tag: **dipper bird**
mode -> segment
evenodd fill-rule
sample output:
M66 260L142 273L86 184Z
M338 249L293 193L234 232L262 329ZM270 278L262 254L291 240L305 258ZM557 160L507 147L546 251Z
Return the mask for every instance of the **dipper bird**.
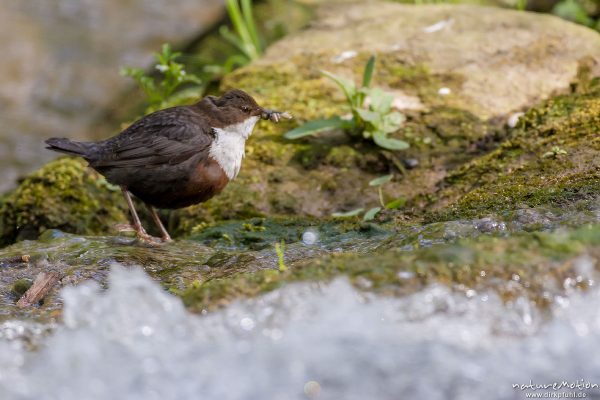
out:
M237 177L245 151L245 143L259 118L276 122L283 118L292 118L288 113L269 110L260 107L253 98L242 90L235 89L227 92L220 97L207 96L195 104L164 109L145 116L114 137L98 142L78 142L63 138L52 138L45 141L48 149L68 154L82 157L111 183L120 186L132 216L134 229L141 240L151 241L155 239L146 233L135 210L130 193L144 202L161 233L163 241L171 241L170 236L160 220L155 208L177 209L206 201L222 191L229 181Z

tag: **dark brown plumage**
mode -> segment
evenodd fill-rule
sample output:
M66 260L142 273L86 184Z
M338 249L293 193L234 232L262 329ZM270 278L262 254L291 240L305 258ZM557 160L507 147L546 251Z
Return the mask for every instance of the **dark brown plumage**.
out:
M206 201L222 191L229 181L235 177L243 156L243 146L255 123L260 118L278 121L281 116L290 117L285 113L267 110L259 106L253 98L241 90L232 90L220 97L208 96L194 105L169 108L152 113L140 119L116 136L99 142L77 142L64 138L52 138L47 140L48 149L82 157L97 171L106 177L108 182L121 186L131 211L135 229L141 238L150 239L140 223L130 198L131 193L146 203L165 240L170 240L153 207L175 209Z

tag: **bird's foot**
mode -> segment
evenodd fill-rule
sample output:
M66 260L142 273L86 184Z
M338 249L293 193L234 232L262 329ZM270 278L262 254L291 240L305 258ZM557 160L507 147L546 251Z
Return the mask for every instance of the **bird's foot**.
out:
M149 246L154 247L159 246L165 243L165 241L159 238L151 236L144 231L140 232L141 231L136 231L137 239L139 242Z
M142 243L152 246L158 246L168 242L172 241L169 235L158 238L150 235L143 229L136 229L135 225L127 224L118 224L114 226L118 232L136 232L137 240Z

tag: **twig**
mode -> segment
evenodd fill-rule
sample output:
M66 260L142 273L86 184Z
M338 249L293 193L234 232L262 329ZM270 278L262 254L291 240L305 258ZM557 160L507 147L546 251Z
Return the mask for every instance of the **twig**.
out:
M57 272L40 272L36 277L33 284L21 297L16 304L20 308L30 307L36 304L46 296L46 295L54 286L58 282L60 277Z

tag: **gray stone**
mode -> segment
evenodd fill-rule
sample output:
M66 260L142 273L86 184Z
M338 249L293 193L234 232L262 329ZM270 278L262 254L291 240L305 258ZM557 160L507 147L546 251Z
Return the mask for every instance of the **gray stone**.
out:
M261 63L282 62L295 55L332 53L332 62L343 64L346 57L363 52L397 53L399 59L409 64L424 64L432 73L456 75L463 84L453 88L440 87L438 93L456 106L470 111L481 118L503 116L522 109L548 97L552 94L567 89L576 76L579 65L583 61L592 65L593 74L600 73L600 37L597 32L552 16L504 9L466 5L441 5L417 6L385 2L363 2L354 4L336 3L322 5L319 9L317 22L310 28L297 35L287 37L269 48Z
M95 121L113 107L117 98L122 95L128 83L119 73L119 66L148 67L152 59L151 54L159 49L162 43L181 43L203 32L223 16L223 0L133 0L125 2L118 0L31 0L25 1L9 0L0 3L0 41L2 45L3 61L0 65L0 150L2 157L0 180L0 191L7 188L17 174L40 165L53 156L43 149L42 139L54 135L83 138L98 137Z

